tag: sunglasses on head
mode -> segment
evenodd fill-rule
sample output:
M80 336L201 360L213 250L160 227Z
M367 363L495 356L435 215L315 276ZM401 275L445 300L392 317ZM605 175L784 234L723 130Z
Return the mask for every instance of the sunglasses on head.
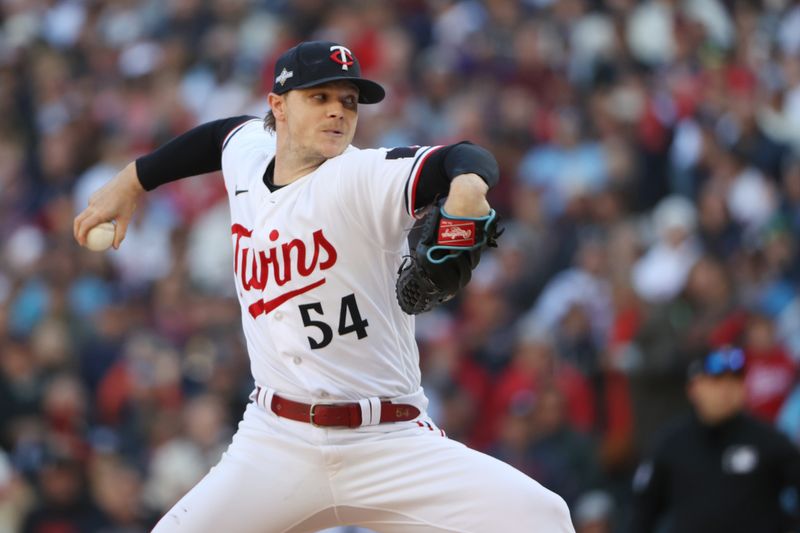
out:
M726 374L740 374L744 372L745 364L745 357L744 353L741 349L728 347L719 349L711 353L699 361L695 361L691 370L692 375L704 374L711 376L718 376Z

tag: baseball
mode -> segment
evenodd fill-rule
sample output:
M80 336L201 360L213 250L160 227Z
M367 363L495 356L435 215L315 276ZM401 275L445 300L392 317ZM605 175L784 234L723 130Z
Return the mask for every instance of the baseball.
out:
M107 249L113 244L115 233L115 225L110 222L103 222L90 229L87 234L86 242L86 246L89 250L96 251L103 251Z

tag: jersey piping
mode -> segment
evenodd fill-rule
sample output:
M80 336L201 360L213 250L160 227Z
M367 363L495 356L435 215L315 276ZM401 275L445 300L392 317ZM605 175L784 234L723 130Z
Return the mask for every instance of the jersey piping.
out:
M240 131L246 125L251 122L262 120L257 118L254 118L244 122L236 127L228 133L222 144L221 150L224 151L224 150L233 136Z

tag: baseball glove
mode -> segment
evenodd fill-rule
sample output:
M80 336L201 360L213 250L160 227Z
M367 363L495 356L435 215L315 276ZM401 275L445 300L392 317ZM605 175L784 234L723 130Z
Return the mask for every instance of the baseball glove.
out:
M424 216L420 239L414 252L405 258L398 271L396 286L396 296L401 309L408 314L417 314L427 311L451 298L470 281L472 270L478 265L482 249L487 246L496 248L496 239L502 232L497 232L497 216L494 210L484 217L475 218L457 217L449 215L443 210L444 198Z

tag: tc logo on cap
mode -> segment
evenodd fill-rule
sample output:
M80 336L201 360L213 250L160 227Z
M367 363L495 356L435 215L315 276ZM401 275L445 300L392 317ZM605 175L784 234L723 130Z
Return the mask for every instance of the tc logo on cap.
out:
M330 47L331 52L330 58L335 62L342 66L342 70L348 70L348 67L353 65L354 61L352 53L349 49L343 46L339 45L335 45Z
M385 97L385 90L376 82L362 78L358 60L350 49L338 43L327 41L309 41L300 43L281 54L275 64L272 91L277 94L283 94L291 90L304 89L342 80L349 82L358 88L358 103L377 103Z

